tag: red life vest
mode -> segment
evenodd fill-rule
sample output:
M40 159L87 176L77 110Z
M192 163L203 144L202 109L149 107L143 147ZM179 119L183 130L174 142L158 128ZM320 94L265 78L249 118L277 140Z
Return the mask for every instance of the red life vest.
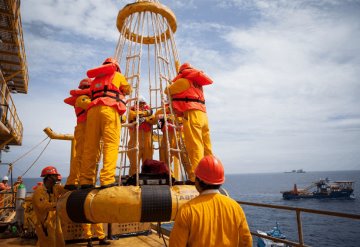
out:
M92 82L90 88L91 94L91 98L92 102L90 104L88 108L89 109L94 106L99 105L104 105L116 108L120 115L124 114L126 110L126 104L124 95L121 92L112 82L116 72L114 73L96 77Z
M172 95L172 104L175 111L178 112L182 113L189 110L199 110L205 112L206 112L205 100L204 97L203 90L202 86L192 82L191 80L188 80L190 84L190 87L186 90L180 93Z
M85 122L86 120L86 110L79 107L75 107L75 104L78 97L82 95L89 95L90 90L89 89L85 89L83 90L71 90L70 93L73 96L67 97L69 98L64 99L64 102L74 107L76 116L77 118L77 123Z
M142 122L139 126L139 130L145 130L143 131L148 132L152 130L152 126L151 124L144 121L145 122ZM139 110L142 111L151 111L150 107L148 106L150 105L146 105L141 109ZM134 106L132 107L131 108L132 111L136 111L136 107ZM136 128L134 127L129 127L130 131L134 130ZM141 116L140 118L142 118Z

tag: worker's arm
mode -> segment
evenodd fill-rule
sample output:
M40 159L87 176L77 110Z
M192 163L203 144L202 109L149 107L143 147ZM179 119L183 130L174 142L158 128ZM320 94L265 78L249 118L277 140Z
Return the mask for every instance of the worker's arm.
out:
M155 125L157 122L157 120L155 116L153 115L151 115L145 118L145 120L146 122L152 125Z
M190 231L190 229L188 225L186 213L184 209L184 205L185 206L184 204L180 209L176 217L175 223L170 235L169 243L169 247L182 247L187 246L188 239Z
M91 103L91 99L86 95L82 95L78 97L77 98L75 103L75 107L79 107L85 110L87 109L89 104Z
M249 229L247 222L246 217L241 207L239 213L240 214L241 222L240 226L239 227L239 233L240 239L238 247L252 247L252 236Z
M55 184L53 190L54 190L54 194L55 198L57 198L61 196L67 192L69 191L65 189L64 190L64 186L59 184Z
M125 76L118 72L115 72L115 74L112 83L117 86L121 92L125 95L130 95L132 91L132 87L127 81L125 77Z
M33 205L43 212L52 211L56 210L56 202L49 202L49 197L46 191L42 188L37 188L34 193L32 199Z
M166 87L165 91L165 94L171 95L175 94L180 93L190 88L190 83L187 79L183 78L181 78L177 80L170 85Z

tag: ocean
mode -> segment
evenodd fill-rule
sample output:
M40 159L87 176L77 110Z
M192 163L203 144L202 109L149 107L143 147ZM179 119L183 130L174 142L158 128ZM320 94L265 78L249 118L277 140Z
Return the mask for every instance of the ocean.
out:
M334 171L330 172L283 173L251 174L227 175L224 187L233 199L241 201L271 204L330 211L356 214L360 215L360 171ZM356 247L360 245L357 241L360 235L360 221L356 220L331 216L325 216L306 213L301 213L301 217L303 230L303 237L305 244L318 247L322 246L333 247ZM305 188L313 182L321 178L323 179L328 178L334 181L346 180L355 181L354 196L355 194L355 200L333 199L315 199L283 200L280 191L291 190L296 182L298 188ZM277 221L281 230L289 240L298 241L296 216L295 212L276 209L272 209L243 205L242 207L246 215L249 226L252 231L260 230L265 231L271 230L275 225Z
M288 173L241 174L226 175L226 181L223 186L228 192L231 197L236 200L250 202L263 203L313 209L349 213L360 215L360 171L336 171L324 172ZM304 213L301 213L303 232L303 238L306 245L320 247L337 247L341 246L346 247L356 247L360 245L357 241L360 235L360 221L351 219L342 218ZM322 178L323 179L328 178L332 180L346 180L355 181L354 192L356 198L352 200L334 199L315 199L283 200L280 191L291 190L295 182L300 189L306 187L315 181ZM252 231L260 230L265 231L271 230L277 221L282 232L286 235L288 240L298 241L296 216L295 212L242 205L247 218L249 226ZM42 178L25 178L24 183L29 191ZM254 237L254 246L256 246L256 237Z

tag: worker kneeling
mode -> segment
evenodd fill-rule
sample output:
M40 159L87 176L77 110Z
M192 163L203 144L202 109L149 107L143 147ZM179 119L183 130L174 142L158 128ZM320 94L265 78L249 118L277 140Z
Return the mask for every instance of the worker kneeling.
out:
M252 239L246 219L245 215L240 205L232 199L219 193L219 189L225 180L224 175L224 169L222 164L219 159L212 155L208 155L201 159L195 171L195 185L200 194L199 196L191 200L182 206L177 214L173 228L170 237L170 247L185 246L205 246L209 247L222 246L234 246L248 247L252 246Z
M32 198L33 206L36 217L36 221L35 226L37 237L38 237L37 246L42 246L46 247L55 246L65 246L60 222L58 217L56 217L56 210L57 198L67 191L63 187L57 184L59 174L56 168L52 166L48 166L43 169L41 173L41 177L43 177L43 185L38 186L34 192Z

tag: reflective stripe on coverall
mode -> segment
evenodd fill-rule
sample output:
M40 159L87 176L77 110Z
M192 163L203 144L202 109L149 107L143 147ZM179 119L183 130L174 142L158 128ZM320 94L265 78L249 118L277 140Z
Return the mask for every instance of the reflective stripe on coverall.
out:
M182 206L176 216L174 226L171 232L169 243L169 247L185 247L183 246L196 247L202 246L211 247L216 247L220 246L225 247L252 247L252 239L244 212L238 203L232 199L223 195L216 193L212 193L210 194L202 194Z
M64 242L60 221L60 219L56 217L56 211L57 193L53 193L49 194L45 186L39 186L34 192L32 199L33 207L37 220L35 225L36 233L38 237L37 246L43 247L56 246L65 246L65 240Z
M103 225L102 223L98 223L96 224L83 224L83 227L85 239L89 239L93 237L95 235L97 236L99 240L101 240L105 238L105 234L103 229ZM93 234L92 229L94 230L95 234Z
M188 154L191 164L191 166L185 168L189 178L191 181L195 181L195 177L194 172L199 162L204 156L212 154L212 150L210 137L210 133L206 111L204 113L204 107L199 103L193 102L189 102L189 109L186 109L186 103L183 102L178 110L185 110L182 112L183 116L183 121L184 141ZM191 90L192 83L188 80L184 78L181 78L176 81L165 89L165 92L169 92L173 97L187 90ZM173 102L173 106L177 104L177 102Z
M84 148L80 171L80 185L89 184L94 185L96 177L96 168L98 152L100 145L100 140L103 140L103 167L100 172L100 182L101 186L108 185L115 182L116 162L117 162L121 125L118 111L119 107L111 101L117 102L115 99L104 97L98 98L90 104L91 108L88 110L85 137L86 144ZM112 82L116 87L120 88L124 85L129 85L125 78L122 74L115 72ZM108 103L113 106L106 105Z

